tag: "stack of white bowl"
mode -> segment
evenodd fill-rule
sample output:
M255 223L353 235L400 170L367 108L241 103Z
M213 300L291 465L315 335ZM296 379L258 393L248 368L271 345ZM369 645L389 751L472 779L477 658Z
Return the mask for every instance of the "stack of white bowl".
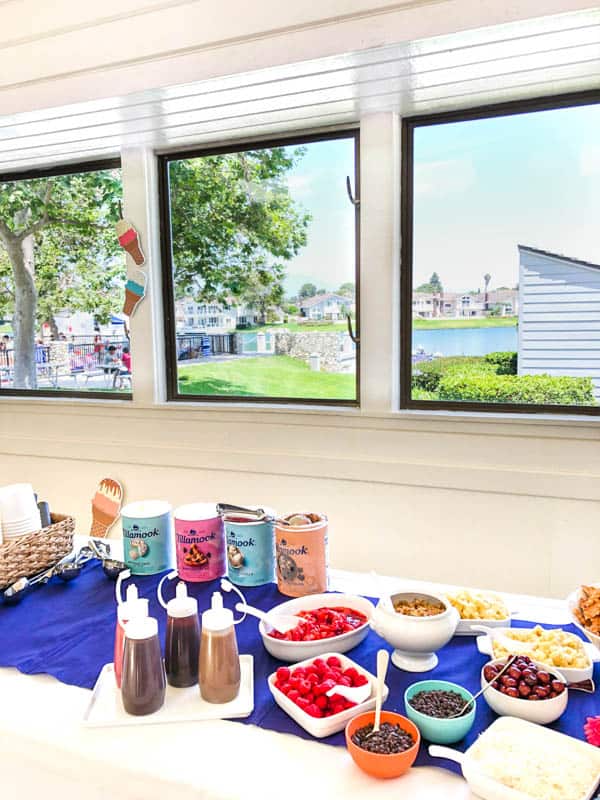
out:
M5 543L35 531L40 530L41 526L40 516L32 486L28 484L14 484L0 488L0 512L1 534L2 539Z

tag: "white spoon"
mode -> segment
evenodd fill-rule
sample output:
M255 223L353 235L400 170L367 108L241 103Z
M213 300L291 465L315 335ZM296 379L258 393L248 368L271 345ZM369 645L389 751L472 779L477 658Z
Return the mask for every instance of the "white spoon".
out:
M362 686L350 687L343 685L336 685L330 690L326 692L326 696L330 697L333 695L337 694L352 702L356 703L357 705L362 703L370 697L372 689L371 683L370 681Z
M238 611L247 613L265 622L269 627L274 629L280 633L284 634L293 629L303 620L299 617L287 614L273 614L270 612L266 612L238 601L235 607Z
M516 655L526 654L530 649L530 645L525 642L521 642L505 635L497 630L484 625L471 625L472 630L480 631L488 634L492 644L492 656L493 654L493 640L495 640L505 649L511 654Z
M389 654L387 650L382 649L377 652L376 698L376 704L374 725L373 730L370 735L380 730L382 699L384 684L389 662Z

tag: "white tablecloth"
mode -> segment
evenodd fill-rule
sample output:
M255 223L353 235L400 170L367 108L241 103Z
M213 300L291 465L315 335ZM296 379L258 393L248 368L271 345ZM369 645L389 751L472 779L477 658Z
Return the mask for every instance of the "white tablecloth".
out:
M0 669L0 784L4 797L91 800L98 798L117 800L177 800L207 798L218 800L272 800L346 800L350 797L372 800L403 797L412 800L468 800L473 797L463 779L445 770L427 767L415 768L400 779L388 781L374 780L357 769L344 749L228 721L97 729L85 728L80 724L91 692L62 684L48 676L25 676L12 669ZM560 624L569 622L564 603L525 596L504 595L509 607L521 618ZM376 595L372 577L334 570L331 581L334 589ZM381 578L378 591L390 591L399 585L398 579ZM405 588L431 589L436 585L402 581Z

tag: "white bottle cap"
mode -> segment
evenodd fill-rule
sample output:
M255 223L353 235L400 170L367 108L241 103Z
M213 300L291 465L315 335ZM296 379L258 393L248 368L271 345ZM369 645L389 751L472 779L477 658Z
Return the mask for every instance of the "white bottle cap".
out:
M125 622L133 619L147 617L149 608L149 602L147 598L139 598L137 588L133 583L127 587L126 596L126 600L118 605L118 618L120 622Z
M130 620L124 625L125 636L127 639L142 640L150 638L154 636L158 636L158 623L156 619L148 616Z
M183 581L179 581L176 588L176 596L167 603L167 615L173 618L182 618L197 615L198 611L198 607L197 600L187 595L187 586Z
M223 607L223 599L221 593L217 591L212 594L211 608L203 612L202 617L202 629L208 631L221 631L225 630L234 624L233 612L229 609Z

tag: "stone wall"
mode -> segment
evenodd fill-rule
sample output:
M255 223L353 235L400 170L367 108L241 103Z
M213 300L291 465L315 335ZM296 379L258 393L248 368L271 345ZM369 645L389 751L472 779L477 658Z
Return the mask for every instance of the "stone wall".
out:
M325 371L336 372L340 371L342 361L352 352L352 345L348 334L341 332L320 332L316 331L298 332L292 332L284 329L276 332L275 337L275 354L280 355L288 355L308 362L309 356L316 353L321 357L321 369Z

